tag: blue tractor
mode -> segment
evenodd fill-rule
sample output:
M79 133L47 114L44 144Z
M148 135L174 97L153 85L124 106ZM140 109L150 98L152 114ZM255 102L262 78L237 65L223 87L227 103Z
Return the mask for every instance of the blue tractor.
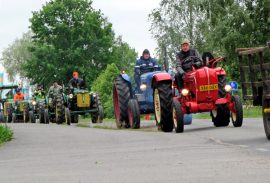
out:
M135 129L140 127L140 114L150 114L155 113L155 109L153 99L153 85L160 84L167 82L166 78L162 78L163 74L161 73L167 73L169 69L164 69L167 71L161 71L161 67L148 66L150 71L139 76L140 80L136 87L132 86L130 77L125 73L123 72L119 75L118 75L114 81L113 88L113 99L115 116L116 120L116 124L119 129L123 127L128 128L130 127ZM185 124L191 124L192 116L185 116ZM168 120L172 116L171 112L169 109L168 114ZM161 126L161 130L166 131L166 126L164 130ZM165 68L167 68L166 65L167 65L165 61Z

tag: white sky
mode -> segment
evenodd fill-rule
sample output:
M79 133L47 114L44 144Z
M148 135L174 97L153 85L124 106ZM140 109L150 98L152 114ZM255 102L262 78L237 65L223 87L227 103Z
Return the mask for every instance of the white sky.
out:
M153 9L157 7L159 3L159 0L94 0L93 5L95 9L100 9L113 25L113 29L117 35L122 35L124 40L140 54L142 53L143 49L148 48L152 54L156 46L156 42L152 38L151 34L149 30L150 24L148 21L148 15L151 11ZM0 33L0 52L10 44L17 38L20 38L24 32L27 32L29 25L29 19L32 15L31 12L39 10L42 6L47 0L0 0L0 26L1 24Z

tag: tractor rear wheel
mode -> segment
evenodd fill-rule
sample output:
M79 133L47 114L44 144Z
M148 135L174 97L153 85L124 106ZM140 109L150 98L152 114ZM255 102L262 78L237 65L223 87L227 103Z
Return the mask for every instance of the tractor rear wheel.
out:
M225 75L222 75L218 76L218 93L220 98L226 97L224 96L226 95L225 86L227 81L226 80L226 76Z
M178 133L183 133L184 131L184 115L182 111L181 105L177 99L173 99L173 103L172 107L173 117L175 132Z
M268 98L263 97L262 102L262 106L263 120L265 133L268 140L270 140L270 114L268 110L267 112L266 109L268 109L269 111L270 106L270 99Z
M140 112L138 102L136 99L130 99L128 105L128 113L129 123L131 128L136 129L140 128Z
M239 96L235 95L236 96L232 96L232 101L234 104L234 108L232 113L231 111L231 116L232 122L235 128L236 127L241 127L243 122L243 110L241 101Z
M230 121L230 112L226 104L221 104L223 105L217 105L217 106L216 110L211 111L211 114L212 120L214 124L214 126L219 127L224 127L229 125Z
M29 111L29 116L31 124L32 123L36 123L36 118L33 112L34 111Z
M165 132L171 132L173 129L173 124L172 105L172 90L171 83L167 81L162 81L160 82L155 82L153 86L153 97L154 105L155 117L158 128Z
M94 106L92 107L97 109L97 112L91 114L91 119L92 123L102 123L103 121L104 116L104 112L103 108L101 104L101 101L99 95L96 94L95 100L93 105Z
M129 87L127 82L120 76L119 76L115 79L113 87L113 97L114 109L116 121L117 128L120 128L124 126L127 127L129 127L128 116L128 103L131 96L130 95L130 87Z

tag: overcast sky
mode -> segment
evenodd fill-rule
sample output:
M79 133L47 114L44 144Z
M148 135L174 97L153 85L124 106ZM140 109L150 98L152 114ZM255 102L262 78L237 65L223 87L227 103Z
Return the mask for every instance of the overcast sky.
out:
M122 35L124 41L128 42L130 46L135 48L140 54L146 48L150 49L151 52L153 52L156 46L156 42L152 38L150 31L149 33L150 24L148 21L148 15L152 10L158 6L159 0L94 0L93 5L96 9L100 9L113 25L113 29L117 35ZM17 38L21 37L22 33L27 32L29 25L29 19L31 16L31 12L39 10L42 6L47 0L0 0L0 26L1 24L0 33L0 52L10 44Z

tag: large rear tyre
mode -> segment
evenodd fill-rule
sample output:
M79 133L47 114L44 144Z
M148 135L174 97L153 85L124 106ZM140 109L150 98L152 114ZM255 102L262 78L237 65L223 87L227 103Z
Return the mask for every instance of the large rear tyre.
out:
M65 108L65 123L68 125L72 124L71 123L71 116L69 108Z
M128 84L121 76L117 76L117 77L114 82L113 89L113 97L114 109L116 121L117 128L122 128L123 126L127 127L129 126L128 115L128 103L131 96L130 95L130 88Z
M262 102L262 106L263 120L265 133L268 140L270 140L270 114L268 110L267 112L266 109L268 109L269 111L270 106L270 99L263 97Z
M172 107L173 117L175 132L178 133L183 133L184 131L184 115L182 111L181 105L177 99L173 99L173 103Z
M165 132L171 132L173 129L173 124L172 105L172 91L171 82L166 81L162 81L160 82L155 82L153 86L153 97L154 105L155 117L158 128Z
M215 127L224 127L229 125L230 121L230 112L226 104L221 104L223 105L217 105L217 106L216 110L211 111L211 115L212 119L213 122Z
M232 112L231 111L231 116L232 122L234 127L241 127L243 122L243 110L241 101L239 96L235 95L237 96L232 96L232 101L234 104L234 108Z
M36 123L36 118L33 112L34 111L29 111L29 116L31 124L32 123Z
M136 99L130 99L128 105L128 113L129 123L131 128L136 129L140 128L140 112L138 102Z

